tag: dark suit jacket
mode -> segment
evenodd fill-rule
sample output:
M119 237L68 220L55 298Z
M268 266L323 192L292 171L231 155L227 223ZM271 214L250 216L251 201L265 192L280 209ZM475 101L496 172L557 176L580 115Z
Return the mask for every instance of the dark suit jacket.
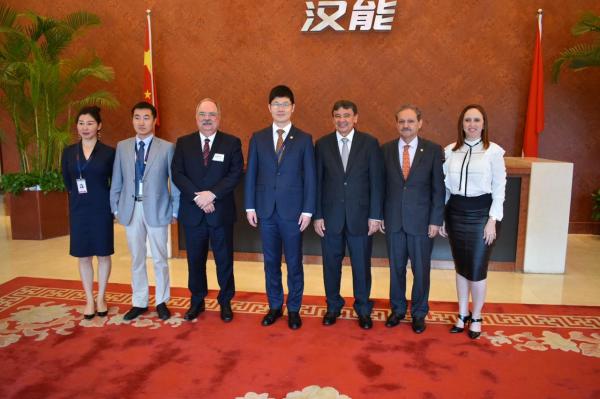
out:
M179 215L179 220L185 225L194 226L200 224L204 217L209 225L214 226L233 223L236 219L236 211L234 197L234 190L242 175L243 169L243 158L240 139L232 135L220 131L216 133L210 152L208 166L204 166L202 153L203 145L198 131L177 139L175 151L171 165L174 183L181 192ZM205 191L209 190L216 195L214 212L207 214L194 203L195 192ZM223 154L223 162L214 159L215 154Z
M259 219L271 217L276 206L279 215L285 220L297 220L302 212L315 214L316 190L316 177L312 136L292 126L284 142L284 148L281 163L278 164L274 147L272 126L253 134L249 146L248 159L245 183L245 209L255 209Z
M378 141L373 136L355 130L348 160L347 169L344 173L337 137L335 132L322 137L316 142L315 149L317 169L317 205L315 219L324 219L326 230L339 235L346 223L349 233L356 235L368 233L368 219L376 219L381 220L383 216L383 199L384 189L382 156Z
M386 192L384 210L384 218L386 231L395 232L402 230L409 234L418 235L428 235L428 225L442 225L444 213L445 189L442 166L442 150L440 146L432 142L419 137L416 151L407 181L404 180L399 159L398 138L383 145L383 152L385 168Z

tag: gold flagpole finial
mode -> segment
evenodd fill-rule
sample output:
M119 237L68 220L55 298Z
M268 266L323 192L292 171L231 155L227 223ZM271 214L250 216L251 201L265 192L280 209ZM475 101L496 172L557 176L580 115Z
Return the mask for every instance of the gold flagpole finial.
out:
M537 10L537 14L540 15L544 14L543 13L543 11L541 8Z
M150 9L146 9L146 14L149 15L151 14L151 10Z

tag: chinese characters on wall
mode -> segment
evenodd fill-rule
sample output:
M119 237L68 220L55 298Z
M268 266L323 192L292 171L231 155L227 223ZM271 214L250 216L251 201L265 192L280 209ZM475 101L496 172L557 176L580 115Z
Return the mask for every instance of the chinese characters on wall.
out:
M397 1L377 0L355 0L352 8L350 22L346 28L337 22L347 13L349 1L329 0L327 1L306 1L306 14L307 18L301 30L303 32L316 32L331 29L338 31L354 31L358 30L363 31L390 31L392 27Z

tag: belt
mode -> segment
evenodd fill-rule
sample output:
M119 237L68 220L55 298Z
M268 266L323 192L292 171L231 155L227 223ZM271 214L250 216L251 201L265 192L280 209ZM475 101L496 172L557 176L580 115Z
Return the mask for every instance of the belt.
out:
M136 195L135 200L135 202L141 202L143 201L143 197L137 197Z

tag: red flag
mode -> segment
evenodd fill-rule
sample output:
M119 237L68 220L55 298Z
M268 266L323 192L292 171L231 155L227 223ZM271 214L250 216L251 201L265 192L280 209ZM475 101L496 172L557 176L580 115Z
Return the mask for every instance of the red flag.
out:
M543 88L543 65L541 41L542 27L542 10L538 10L538 21L536 32L536 40L532 72L525 125L524 137L522 155L525 157L538 157L538 142L539 136L544 128L544 111Z
M144 55L144 87L143 96L144 100L152 104L157 110L157 117L156 126L159 126L158 111L158 105L155 87L154 78L152 56L152 43L151 22L150 17L151 11L146 9L147 16L146 35Z

